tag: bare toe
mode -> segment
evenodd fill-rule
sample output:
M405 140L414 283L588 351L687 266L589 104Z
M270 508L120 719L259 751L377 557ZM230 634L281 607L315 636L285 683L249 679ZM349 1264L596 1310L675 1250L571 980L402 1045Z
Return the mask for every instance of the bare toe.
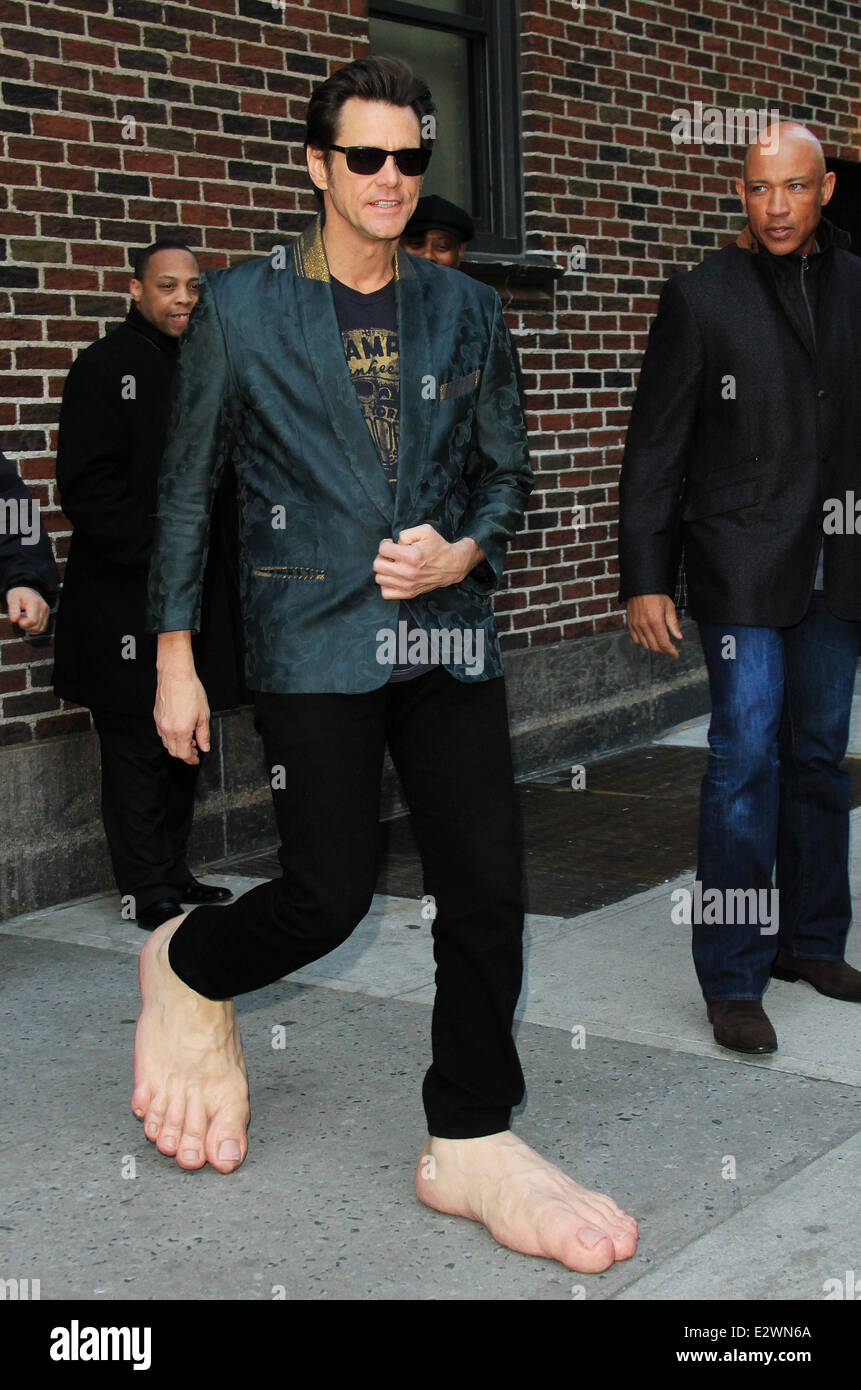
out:
M205 1111L200 1097L195 1095L190 1098L188 1103L183 1131L176 1152L176 1160L180 1167L190 1170L202 1168L206 1163L205 1143L206 1139L206 1120Z
M131 1109L138 1119L143 1119L149 1106L152 1096L152 1090L148 1081L143 1080L135 1086L131 1098Z
M246 1128L248 1121L248 1112L238 1115L220 1114L211 1120L206 1134L206 1157L211 1166L224 1173L232 1172L242 1164L247 1152Z
M627 1226L615 1225L611 1226L611 1235L615 1249L615 1257L618 1261L631 1258L636 1251L638 1240L638 1231L635 1223L633 1229Z
M571 1269L585 1273L601 1272L613 1265L616 1256L614 1242L607 1234L593 1227L581 1227L577 1232L557 1244L557 1248L548 1252Z
M177 1152L185 1121L185 1094L181 1092L171 1098L156 1142L158 1148L161 1153L172 1156Z
M162 1095L154 1095L147 1107L144 1119L144 1131L147 1138L153 1142L158 1140L165 1117L167 1106L167 1098Z

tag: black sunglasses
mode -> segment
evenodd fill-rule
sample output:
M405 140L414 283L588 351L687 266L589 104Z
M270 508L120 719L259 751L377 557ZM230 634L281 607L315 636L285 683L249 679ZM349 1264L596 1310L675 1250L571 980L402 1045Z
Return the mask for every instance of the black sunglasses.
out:
M409 177L415 177L424 173L428 165L432 151L426 147L411 147L393 151L385 150L377 147L357 146L345 147L338 145L332 145L328 148L345 153L347 168L353 173L367 176L379 172L391 153L400 172Z

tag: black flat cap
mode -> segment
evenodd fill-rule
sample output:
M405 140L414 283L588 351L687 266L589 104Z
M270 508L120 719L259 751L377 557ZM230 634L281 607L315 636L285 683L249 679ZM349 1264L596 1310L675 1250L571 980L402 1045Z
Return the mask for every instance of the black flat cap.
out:
M430 229L442 229L450 232L460 241L469 241L475 236L475 228L471 218L463 209L448 200L437 195L429 195L420 198L412 216L407 223L401 235L409 235L423 233Z

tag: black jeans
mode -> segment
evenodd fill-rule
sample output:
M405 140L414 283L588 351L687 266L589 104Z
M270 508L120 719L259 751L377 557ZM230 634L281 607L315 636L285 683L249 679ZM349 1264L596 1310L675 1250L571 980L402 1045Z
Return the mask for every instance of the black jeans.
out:
M101 745L101 805L103 822L119 894L134 897L136 913L166 898L180 898L180 888L191 878L186 856L193 816L195 787L200 765L187 765L166 752L151 717L95 709L91 711Z
M508 1128L511 1108L523 1098L523 1078L512 1036L513 1013L521 986L523 917L520 848L503 678L467 684L439 667L425 675L363 694L255 695L255 724L263 739L281 842L282 878L255 887L227 908L192 910L171 939L170 966L195 992L219 1000L264 986L325 955L345 940L369 910L377 878L381 776L386 742L401 780L423 864L425 893L434 897L437 911L433 922L436 992L432 1023L433 1062L424 1079L423 1097L431 1135L447 1138L478 1137Z

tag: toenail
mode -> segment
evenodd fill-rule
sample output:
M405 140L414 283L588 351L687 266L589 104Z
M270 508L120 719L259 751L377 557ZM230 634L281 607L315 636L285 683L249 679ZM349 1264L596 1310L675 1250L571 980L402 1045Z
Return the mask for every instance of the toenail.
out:
M195 1162L199 1159L199 1154L197 1150L184 1150L182 1153L182 1158L188 1162Z
M237 1140L223 1140L219 1147L218 1155L219 1161L225 1161L238 1160L240 1157L240 1147Z
M156 1137L158 1133L158 1124L152 1121L147 1127L146 1133L151 1137Z
M610 1239L606 1234L594 1228L582 1228L578 1233L578 1238L583 1245L589 1250L593 1250L601 1240Z

